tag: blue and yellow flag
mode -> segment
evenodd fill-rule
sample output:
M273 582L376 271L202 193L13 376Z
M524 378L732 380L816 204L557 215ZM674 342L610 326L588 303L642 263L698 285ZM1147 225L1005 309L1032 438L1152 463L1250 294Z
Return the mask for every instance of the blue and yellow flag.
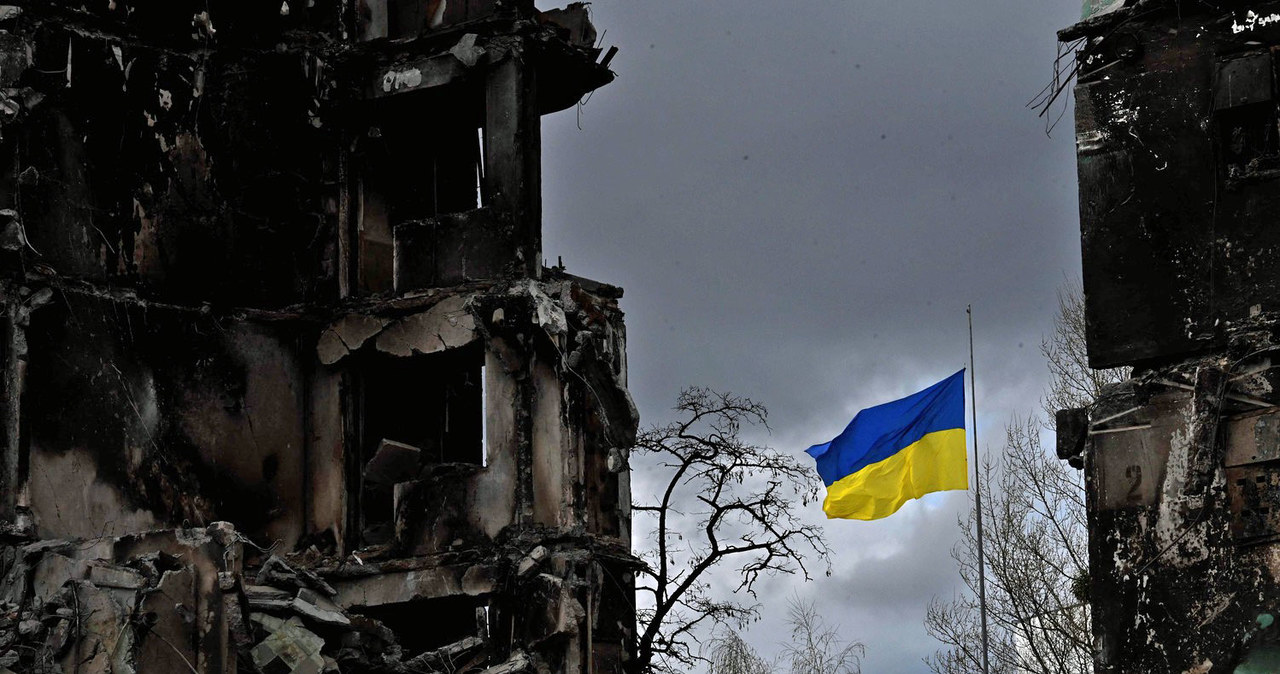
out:
M907 501L935 491L968 489L967 453L964 412L964 369L924 390L904 398L860 411L841 434L831 441L805 450L817 461L817 469L828 489L823 508L829 518L872 520L892 515Z

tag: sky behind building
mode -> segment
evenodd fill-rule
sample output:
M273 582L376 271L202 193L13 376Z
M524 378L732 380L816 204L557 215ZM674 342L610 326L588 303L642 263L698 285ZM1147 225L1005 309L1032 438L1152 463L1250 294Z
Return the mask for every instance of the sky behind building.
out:
M1057 30L1080 18L1076 2L1005 0L953 7L917 0L814 0L800 4L743 0L598 0L592 10L604 44L621 47L613 66L620 78L584 104L544 121L545 253L550 264L561 257L569 272L624 286L629 335L630 387L646 425L667 420L679 389L699 384L751 397L771 409L771 445L794 453L836 435L858 409L908 394L950 374L967 363L966 304L973 304L976 323L979 421L982 445L998 452L1006 420L1035 412L1048 376L1038 346L1052 324L1057 289L1080 273L1073 133L1069 111L1050 138L1043 119L1024 105L1052 79ZM920 660L938 647L921 626L930 597L959 591L950 551L968 497L956 492L928 496L881 522L825 522L834 573L802 585L787 577L761 587L766 619L745 634L763 652L774 654L787 595L796 591L868 648L863 671L914 674L928 671ZM643 472L634 477L639 490L648 484Z

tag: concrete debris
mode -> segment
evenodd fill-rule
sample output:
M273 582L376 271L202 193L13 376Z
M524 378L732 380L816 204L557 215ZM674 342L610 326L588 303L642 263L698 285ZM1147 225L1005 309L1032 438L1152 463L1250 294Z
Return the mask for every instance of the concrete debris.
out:
M334 596L338 593L334 588L314 573L306 569L296 569L279 557L272 554L262 565L257 574L257 582L261 585L273 585L301 589L314 589L330 597Z
M515 651L507 660L500 664L484 670L481 674L524 674L534 671L534 667L532 662L528 656L522 651Z
M563 8L544 11L539 16L539 20L543 23L557 26L566 33L567 40L572 44L584 47L594 46L597 40L597 33L589 18L588 3L580 2L574 2Z
M477 63L487 52L483 47L477 45L478 35L473 33L467 33L448 52L469 68L474 67Z
M146 580L141 573L129 568L96 560L87 563L88 575L88 580L101 587L105 587L134 590L140 589L146 585Z
M280 624L261 642L252 649L251 658L260 671L287 674L318 674L325 669L325 662L320 653L325 644L324 639L303 627L298 619L294 618Z
M426 669L433 671L446 671L462 669L464 671L469 668L467 664L468 660L473 659L486 645L482 639L475 637L469 637L438 649L421 654L405 662L409 668Z
M476 323L474 317L467 308L467 298L459 296L446 299L435 305L426 312L393 323L377 337L376 346L377 350L396 356L406 357L416 354L429 354L467 345L476 338Z
M34 536L30 519L24 521L12 522L0 519L0 542L10 541L15 542L26 542ZM19 238L14 239L15 247L9 249L11 229L9 225L13 224L14 228L21 229L15 222L16 212L10 216L0 209L0 221L6 222L0 230L0 246L7 250L20 250L25 241L20 234L13 234Z
M318 624L339 627L350 627L351 621L340 612L321 608L310 602L298 597L296 597L289 602L289 608L310 621Z
M350 314L326 328L321 334L317 349L321 362L326 365L333 365L350 353L360 350L369 339L381 332L387 324L385 320L362 314Z
M404 443L383 439L373 457L365 466L364 479L372 484L389 486L415 478L419 473L422 453L420 449Z
M549 554L548 550L543 546L537 546L526 555L520 562L517 568L517 576L524 577L528 575L537 568L539 564L547 558Z

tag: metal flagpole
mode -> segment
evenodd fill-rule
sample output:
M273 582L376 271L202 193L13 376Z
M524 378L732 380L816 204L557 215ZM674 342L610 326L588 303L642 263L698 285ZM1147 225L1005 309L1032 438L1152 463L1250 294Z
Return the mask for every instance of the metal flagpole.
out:
M985 595L985 567L983 533L983 520L981 482L976 413L976 393L974 359L973 324L971 305L967 305L966 310L969 325L970 379L972 430L974 446L974 477L979 577L978 576L981 620L982 648L982 674L989 674L987 613Z

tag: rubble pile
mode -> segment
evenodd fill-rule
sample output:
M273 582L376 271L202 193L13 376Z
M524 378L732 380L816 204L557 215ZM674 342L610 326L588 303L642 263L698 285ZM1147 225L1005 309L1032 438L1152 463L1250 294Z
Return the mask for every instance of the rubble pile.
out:
M123 674L137 672L254 672L264 674L313 674L347 672L378 674L512 674L556 672L555 645L578 634L590 616L577 595L591 583L576 573L581 569L601 570L590 563L590 555L567 546L532 545L522 539L482 560L444 560L466 568L457 589L463 596L523 596L520 604L500 609L495 602L479 605L464 637L427 649L407 647L401 640L423 643L428 623L441 619L424 604L422 613L392 627L368 613L370 599L380 592L413 593L412 582L433 574L438 560L396 558L369 551L370 560L351 554L346 561L323 555L315 548L285 556L258 552L226 522L203 529L170 530L83 541L13 542L0 546L0 674ZM506 646L490 636L491 610L514 610L517 622L540 627L528 650ZM244 567L245 549L254 561Z

